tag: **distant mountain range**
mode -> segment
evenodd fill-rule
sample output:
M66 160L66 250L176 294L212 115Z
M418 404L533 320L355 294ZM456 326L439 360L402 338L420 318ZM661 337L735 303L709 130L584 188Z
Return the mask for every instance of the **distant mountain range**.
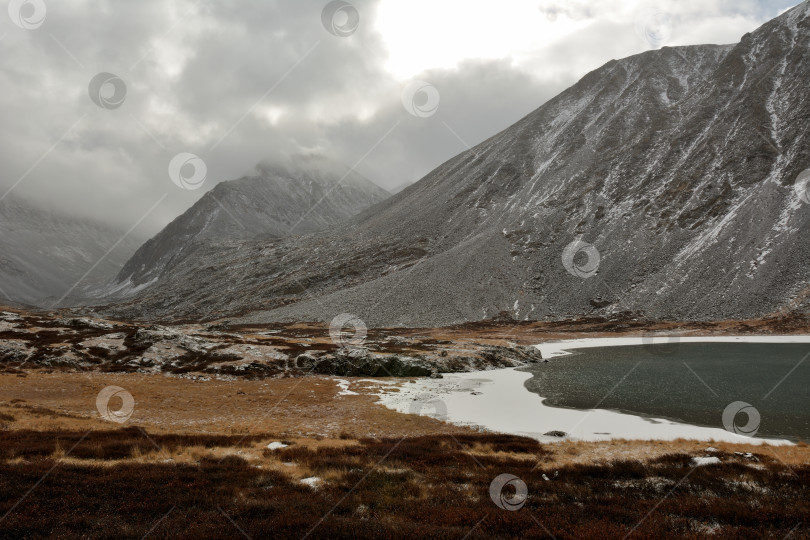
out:
M328 189L317 183L299 193L296 181L272 187L296 194L278 200L252 179L222 187L144 246L119 275L119 285L143 288L105 309L112 315L145 318L207 320L230 316L257 322L277 320L330 320L341 312L353 313L371 325L433 325L483 319L505 311L520 320L637 311L651 317L689 319L750 318L780 311L807 310L810 246L805 239L810 222L810 209L794 184L800 173L810 167L810 104L806 90L810 74L810 12L807 1L744 37L738 45L667 47L605 64L506 130L446 162L416 184L344 221L338 221L360 207L350 205L351 196L336 198L333 225L318 216L324 202L309 213L306 209ZM281 202L269 224L259 210L277 200ZM303 215L318 220L311 225L293 225ZM370 205L384 198L381 192L362 201ZM281 237L286 226L301 234Z
M84 297L90 289L101 286L113 279L124 263L131 257L143 240L136 235L125 235L125 231L90 220L80 219L44 209L12 194L0 201L0 303L16 303L49 308L67 294L60 306Z

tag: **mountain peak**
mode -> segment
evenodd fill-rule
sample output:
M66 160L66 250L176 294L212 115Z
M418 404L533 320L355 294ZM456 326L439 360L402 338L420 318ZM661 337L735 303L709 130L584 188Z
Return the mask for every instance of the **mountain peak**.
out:
M130 284L136 287L150 282L203 243L243 240L254 238L276 239L291 235L314 232L334 225L355 215L390 196L388 192L349 168L318 155L301 155L282 160L260 162L251 174L239 179L219 183L188 210L145 244L122 269L118 277L119 284Z

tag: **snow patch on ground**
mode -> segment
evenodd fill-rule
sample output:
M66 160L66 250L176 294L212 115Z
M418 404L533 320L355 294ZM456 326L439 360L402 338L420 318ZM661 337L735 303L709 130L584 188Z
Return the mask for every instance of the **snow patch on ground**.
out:
M336 381L341 390L337 395L339 396L356 395L360 395L356 392L350 390L350 384L351 384L348 380L342 379L336 379Z

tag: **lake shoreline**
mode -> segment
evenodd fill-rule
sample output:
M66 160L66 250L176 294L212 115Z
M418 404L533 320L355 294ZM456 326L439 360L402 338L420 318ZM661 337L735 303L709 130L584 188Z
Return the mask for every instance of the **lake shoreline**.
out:
M583 338L550 341L540 343L534 346L539 349L544 359L548 359L569 355L572 350L601 347L629 346L647 346L664 345L677 346L678 344L697 343L770 343L774 344L787 343L805 343L810 344L810 335L750 335L728 336L680 336L676 334L659 333L642 336Z
M381 393L379 402L390 409L442 419L453 424L475 427L481 430L528 436L543 442L555 442L561 438L545 435L553 431L566 432L566 440L599 441L620 439L637 440L662 440L687 439L752 444L792 445L795 441L785 438L747 437L710 425L686 422L658 414L648 414L612 408L589 409L546 404L547 398L529 390L526 384L533 376L532 365L514 368L445 375L443 379L419 380L399 385L399 393ZM658 343L674 336L657 336L653 339L639 336L616 338L590 338L545 342L536 346L549 362L556 362L571 354L571 350L599 347L638 345ZM810 336L714 336L679 338L684 343L810 343ZM522 387L520 392L515 391L518 385Z

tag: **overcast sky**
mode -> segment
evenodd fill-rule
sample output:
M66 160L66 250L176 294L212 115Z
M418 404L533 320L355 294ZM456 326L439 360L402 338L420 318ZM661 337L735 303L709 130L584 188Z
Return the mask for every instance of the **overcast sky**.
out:
M0 198L9 191L71 213L106 221L125 230L140 222L134 234L151 236L218 182L243 176L262 160L297 153L320 153L353 167L386 189L417 180L437 165L515 122L603 63L664 45L737 42L741 36L798 2L794 0L514 0L358 0L336 4L323 0L60 0L11 0L0 24L0 153ZM196 190L184 190L170 180L169 165L177 154L195 154L207 168L205 182ZM186 165L180 174L196 186L193 165Z

